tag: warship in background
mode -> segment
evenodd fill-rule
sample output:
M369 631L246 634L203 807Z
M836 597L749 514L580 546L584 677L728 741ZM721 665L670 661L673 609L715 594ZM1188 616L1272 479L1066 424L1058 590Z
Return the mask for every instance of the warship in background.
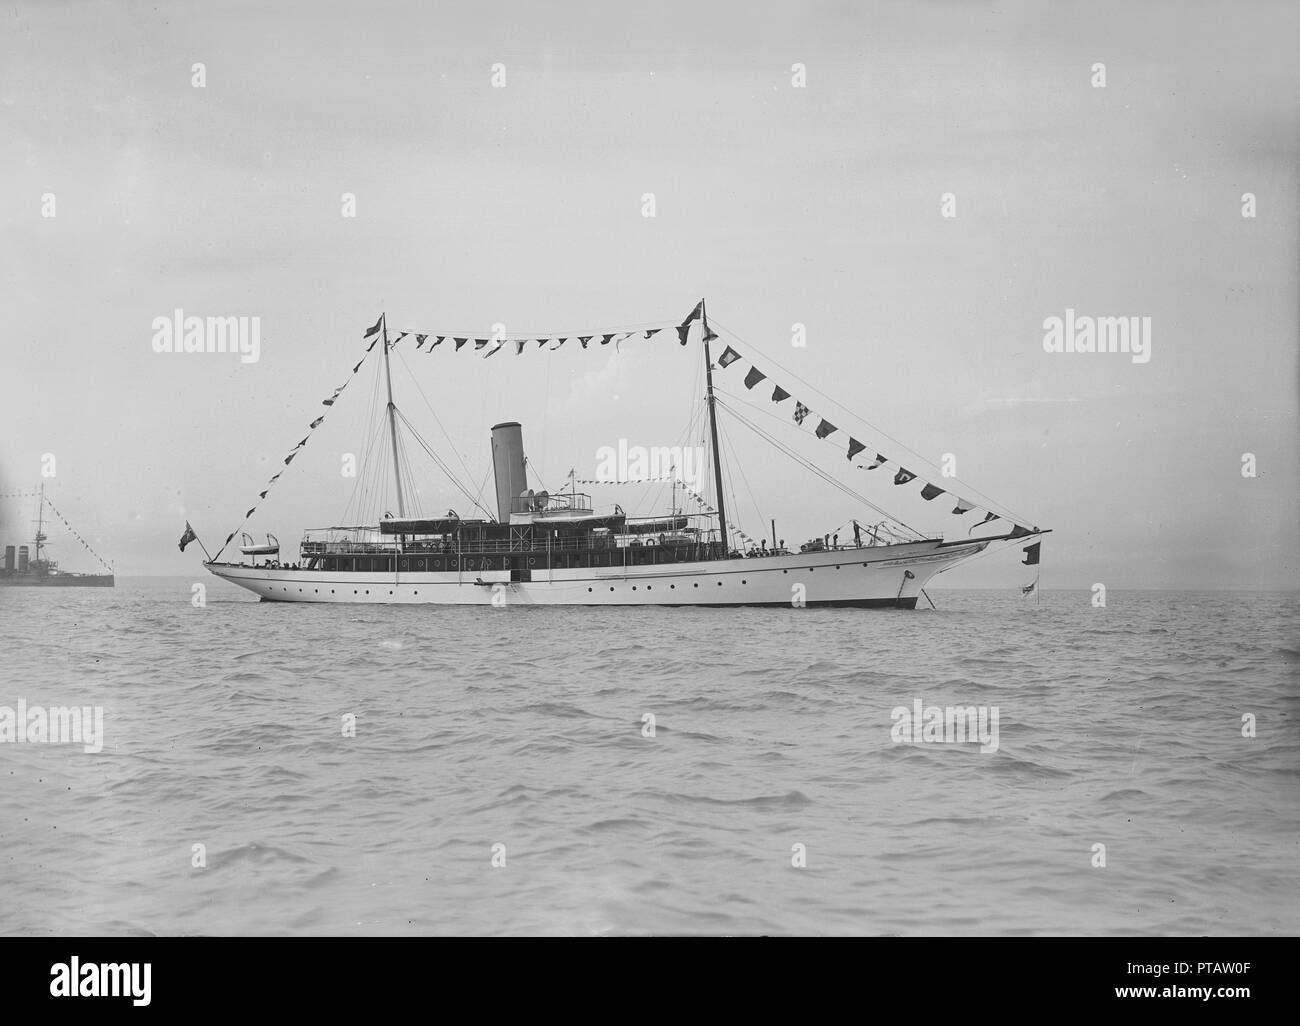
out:
M115 581L111 566L90 548L46 497L43 484L39 493L24 493L38 499L36 531L32 546L5 544L3 566L0 570L0 587L19 586L54 587L115 587ZM82 544L109 572L105 574L93 573L76 573L60 570L57 562L43 555L46 541L44 512L47 505Z

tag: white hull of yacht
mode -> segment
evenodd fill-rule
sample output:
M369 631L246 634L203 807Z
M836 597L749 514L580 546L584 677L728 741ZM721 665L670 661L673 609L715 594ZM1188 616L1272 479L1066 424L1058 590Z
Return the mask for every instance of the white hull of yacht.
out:
M682 606L841 606L914 608L921 590L933 576L984 550L993 538L947 543L936 540L785 555L676 564L558 569L532 572L530 581L513 580L510 570L446 572L346 572L258 567L240 564L204 564L214 575L251 591L267 601L335 603L467 605Z

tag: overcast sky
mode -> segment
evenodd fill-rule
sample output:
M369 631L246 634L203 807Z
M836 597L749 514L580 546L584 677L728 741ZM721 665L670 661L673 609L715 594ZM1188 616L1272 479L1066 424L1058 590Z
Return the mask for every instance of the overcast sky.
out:
M680 319L705 295L711 316L753 347L717 381L798 450L916 527L965 534L949 503L850 468L839 450L767 417L790 415L739 383L750 356L778 383L889 457L903 444L934 465L952 453L960 480L1053 533L1043 547L1046 587L1292 588L1300 584L1297 438L1298 8L1293 3L891 4L252 4L17 3L0 14L0 312L0 493L39 484L43 454L55 454L54 503L122 573L197 573L199 553L175 549L187 518L214 552L362 353L361 332L384 310L395 330L565 333ZM639 346L481 357L397 348L395 398L426 439L479 483L490 467L490 425L518 418L537 478L555 490L570 467L593 472L599 445L673 445L701 391L699 353L662 335ZM374 362L370 360L249 525L294 547L303 529L339 522L354 484L339 473L341 454L360 450ZM873 513L805 473L724 416L742 527L797 542ZM154 353L152 321L179 308L197 316L259 316L262 357ZM1082 315L1151 317L1152 355L1045 353L1043 321L1070 308ZM1009 585L1027 577L1014 548L947 575L951 585ZM27 540L31 503L0 499L6 542ZM425 513L466 504L432 473L420 481ZM53 533L68 568L92 569L69 536ZM650 501L593 488L597 505ZM841 419L800 377L859 416ZM807 347L791 346L792 324L806 324ZM1256 455L1257 477L1242 477L1243 453ZM356 217L342 217L342 194L356 195ZM1255 195L1257 217L1242 217L1243 193ZM956 217L942 217L942 194L955 195Z

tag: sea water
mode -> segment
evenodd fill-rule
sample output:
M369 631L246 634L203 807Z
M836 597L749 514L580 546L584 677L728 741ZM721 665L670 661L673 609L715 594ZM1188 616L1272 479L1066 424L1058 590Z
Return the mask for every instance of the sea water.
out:
M934 591L936 610L471 608L269 604L211 578L198 606L189 580L120 578L115 590L0 589L0 707L102 709L100 750L48 736L0 742L0 931L9 934L1294 934L1300 927L1299 597L1292 594L1111 592L1100 609L1089 592L1046 591L1040 605L1013 592ZM996 714L997 744L896 730L897 711L936 708Z

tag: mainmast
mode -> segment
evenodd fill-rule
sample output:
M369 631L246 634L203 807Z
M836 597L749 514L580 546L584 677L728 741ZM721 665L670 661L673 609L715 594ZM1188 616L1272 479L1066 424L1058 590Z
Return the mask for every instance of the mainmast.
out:
M386 313L382 316L383 326L383 345L384 365L387 388L387 413L389 422L399 517L405 517L405 510L395 422L395 406L393 400L389 354L389 343L386 324Z
M723 492L723 482L717 431L709 338L704 301L702 298L700 305L704 341L707 405L711 438L720 536L724 545L724 553L729 553L730 547Z

